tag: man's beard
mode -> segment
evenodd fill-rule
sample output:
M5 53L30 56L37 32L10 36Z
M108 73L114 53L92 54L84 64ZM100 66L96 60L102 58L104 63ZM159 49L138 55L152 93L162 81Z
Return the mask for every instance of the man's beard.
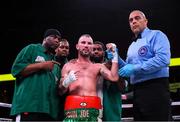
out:
M90 56L92 57L90 57L91 61L92 61L96 63L103 63L103 56L99 57Z
M88 53L83 52L85 51L80 51L80 55L84 57L89 57L90 55L89 51Z

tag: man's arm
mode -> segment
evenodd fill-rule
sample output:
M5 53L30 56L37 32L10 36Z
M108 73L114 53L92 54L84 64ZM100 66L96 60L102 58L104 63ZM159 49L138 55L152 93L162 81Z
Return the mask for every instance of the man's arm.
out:
M73 82L78 79L77 78L76 71L75 73L72 69L71 72L69 67L71 66L70 63L68 63L64 65L61 72L61 78L59 84L59 90L60 88L59 94L62 95L68 91L68 86Z
M45 62L33 63L35 64L30 64L23 69L20 73L20 75L24 77L36 72L40 71L41 70L46 70L49 71L47 70L51 71L53 68L55 63L58 64L60 64L58 62L54 61L43 61Z
M137 73L148 74L153 73L165 67L169 67L168 66L170 62L171 53L170 50L170 44L168 39L166 35L160 31L154 36L156 36L154 42L150 45L152 45L152 49L154 53L154 57L150 58L146 61L142 62L142 64L138 66L135 67L135 74Z
M118 54L117 50L113 50L114 52L113 53L113 57L111 61L112 61L111 71L110 69L109 71L108 67L107 69L105 65L102 65L100 71L101 74L105 79L116 82L116 80L117 82L119 78L118 71Z
M116 49L116 45L112 43L109 43L105 46L107 47L107 51L111 51L113 56L111 60L112 62L111 70L108 69L108 67L107 69L105 65L102 65L100 72L102 76L106 79L112 81L116 81L114 82L118 81L119 77L118 72L118 51Z
M102 64L101 67L100 72L103 77L108 80L115 82L117 82L119 78L118 71L118 63L114 62L112 62L111 70L109 70L106 66Z
M61 71L61 78L59 82L59 94L62 95L68 91L68 87L64 87L63 84L63 80L64 82L65 77L68 73L68 64L70 63L68 63L64 65Z

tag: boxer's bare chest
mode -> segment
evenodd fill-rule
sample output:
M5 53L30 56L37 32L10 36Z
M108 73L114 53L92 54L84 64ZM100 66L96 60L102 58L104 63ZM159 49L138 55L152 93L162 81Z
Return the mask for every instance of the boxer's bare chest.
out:
M73 64L69 67L70 69L71 70L80 72L81 75L87 75L85 76L92 75L97 75L99 72L100 67L96 64L94 64L91 62L80 62L77 61L73 62Z

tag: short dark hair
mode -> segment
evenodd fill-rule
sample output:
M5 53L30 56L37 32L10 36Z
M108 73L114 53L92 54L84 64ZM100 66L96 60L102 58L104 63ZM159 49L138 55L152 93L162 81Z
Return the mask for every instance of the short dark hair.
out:
M102 46L104 52L106 50L105 46L102 42L98 41L96 41L92 44L98 44Z
M59 41L62 42L68 42L68 40L64 38L63 38Z

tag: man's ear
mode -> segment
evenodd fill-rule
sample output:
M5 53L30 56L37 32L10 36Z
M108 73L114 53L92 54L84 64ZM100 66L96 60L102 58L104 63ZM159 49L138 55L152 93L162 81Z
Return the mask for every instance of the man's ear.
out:
M79 50L78 44L77 46L76 44L76 49Z

